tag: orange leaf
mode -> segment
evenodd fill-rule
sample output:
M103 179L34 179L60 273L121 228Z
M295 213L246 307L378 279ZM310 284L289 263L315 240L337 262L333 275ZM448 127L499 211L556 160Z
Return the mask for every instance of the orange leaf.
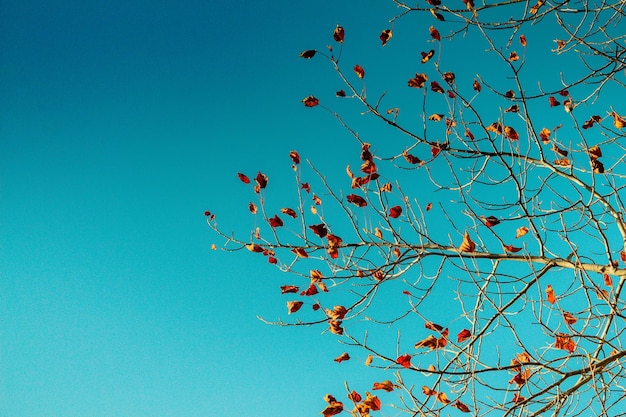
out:
M392 38L392 30L388 29L384 30L383 30L379 37L379 38L382 42L382 46L385 46L388 41Z
M381 403L377 396L371 396L369 392L366 392L366 398L363 402L363 404L373 411L376 411L380 410L381 404Z
M461 401L457 399L455 403L451 406L458 409L463 412L468 413L470 412L470 408L465 404L461 402Z
M596 145L589 148L588 151L590 158L595 160L602 156L602 152L599 146L597 145Z
M373 357L371 354L367 356L365 361L365 365L368 366L372 363L373 359Z
M318 105L320 100L313 96L309 96L305 98L302 101L306 107L314 107Z
M417 157L413 155L408 153L408 150L404 150L403 153L403 155L406 161L411 164L415 165L420 164L422 164L422 161Z
M577 321L576 317L574 317L571 313L567 312L563 312L563 317L566 323L572 325L576 323Z
M512 62L519 60L519 58L518 54L514 51L510 53L509 60Z
M545 2L545 0L538 0L538 1L535 5L531 7L530 12L532 15L536 14L541 7L542 7Z
M338 335L343 335L343 329L341 326L342 322L341 321L337 321L331 320L333 321L329 321L329 329L331 333Z
M556 301L556 297L553 289L551 285L547 285L546 290L546 294L548 302L552 303L553 305Z
M436 397L438 401L444 404L448 404L451 402L448 398L445 392L439 392Z
M425 209L426 211L430 211L432 208L432 203L430 202L426 205Z
M527 41L525 35L521 34L523 35L520 35L519 40L520 40L520 44L524 47L528 46L527 45Z
M330 417L339 414L343 411L343 404L340 402L335 401L335 402L330 403L321 413L325 417Z
M550 143L550 138L551 132L549 129L545 128L543 128L540 132L539 134L540 138L544 144L546 144Z
M308 258L308 255L304 248L299 247L291 250L291 252L295 254L299 257L306 258Z
M392 382L388 380L387 381L379 382L374 382L374 386L372 388L373 390L377 390L381 389L385 391L389 392L393 391L393 382Z
M473 84L473 88L476 92L480 92L481 90L481 86L479 82L475 79L474 80Z
M443 326L440 325L432 322L425 322L424 327L430 330L441 332L443 330Z
M527 227L521 227L517 229L516 234L516 238L518 238L527 234L529 230Z
M254 203L250 202L248 207L249 211L253 214L256 214L257 212L257 207Z
M619 115L615 112L612 112L611 115L613 117L614 125L616 128L621 129L625 127L626 127L626 118L623 117Z
M410 368L411 366L411 355L407 354L399 356L396 360L396 362L405 368Z
M604 274L603 278L604 282L605 285L611 287L613 285L611 276L608 274Z
M282 207L281 212L293 218L296 218L297 216L297 214L293 209L289 208L283 208Z
M289 314L297 312L301 307L302 307L303 303L302 301L289 301L287 302L288 314Z
M470 330L466 329L463 329L462 331L458 333L457 338L457 342L460 343L464 342L466 340L471 337L471 333Z
M347 310L344 306L334 306L333 310L327 309L325 311L327 317L333 320L343 320L348 311Z
M431 49L429 52L421 52L421 57L422 55L421 62L423 64L429 61L433 56L435 51Z
M558 166L567 167L571 166L571 163L569 159L567 158L561 158L554 161L554 164Z
M526 399L526 398L522 396L517 393L515 393L513 397L512 402L516 403L517 404L525 401Z
M513 253L517 253L517 252L521 251L522 248L511 246L513 245L503 245L505 251Z
M425 395L430 396L437 395L437 391L433 390L430 388L426 386L423 386L422 389L422 391Z
M443 75L443 79L449 84L453 84L455 80L455 74L451 72L444 72Z
M341 354L341 355L334 359L335 362L340 363L344 361L346 361L350 359L349 353L345 352Z
M505 126L504 129L504 133L507 138L513 141L518 140L519 140L519 135L513 128L509 126Z
M499 122L495 122L485 128L487 131L491 131L499 135L503 133L503 127L501 123Z
M475 251L476 245L471 239L468 232L466 231L461 245L459 247L459 251L464 252L470 252L470 253Z
M296 293L299 291L299 287L298 286L290 285L285 285L280 287L281 289L281 294L292 293Z
M352 402L357 403L362 401L362 398L360 394L353 390L351 393L347 394L348 400L349 398Z
M365 74L364 70L359 64L355 65L354 70L358 77L362 79L363 79Z
M345 35L344 28L338 25L337 25L334 31L333 36L334 40L337 42L342 43L344 40Z
M563 333L559 333L556 337L555 344L555 348L569 351L569 353L573 353L576 347L576 346L572 339L570 335Z
M423 74L416 73L415 78L409 80L408 82L408 86L414 88L423 88L424 84L428 79L427 75L422 73Z

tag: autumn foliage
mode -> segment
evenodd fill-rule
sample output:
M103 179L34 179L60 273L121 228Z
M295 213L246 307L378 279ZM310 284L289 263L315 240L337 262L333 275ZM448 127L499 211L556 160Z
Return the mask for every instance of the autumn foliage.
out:
M365 417L389 407L388 415L433 416L458 414L512 416L571 415L616 415L624 409L624 284L626 280L626 139L624 2L548 3L544 1L485 3L463 0L456 4L430 0L417 5L394 1L400 11L382 23L370 40L352 38L350 28L339 25L320 35L321 47L300 52L301 62L326 61L342 86L306 85L295 104L313 121L334 117L354 143L349 165L332 182L316 166L316 155L302 155L294 149L284 149L284 171L266 162L228 175L240 189L243 231L220 225L216 207L206 212L208 224L224 241L224 249L277 269L276 300L290 320L265 320L283 326L314 324L341 341L346 351L328 355L341 367L358 359L372 376L367 384L327 394L319 407L324 417L342 414ZM359 118L345 119L332 108L337 105L380 124L376 131L358 130ZM296 189L271 194L272 175L295 175ZM420 45L408 54L393 48L400 37L397 27L403 24L403 32ZM376 59L366 56L345 58L353 44L369 44ZM394 69L379 65L395 53ZM323 144L332 153L333 143Z

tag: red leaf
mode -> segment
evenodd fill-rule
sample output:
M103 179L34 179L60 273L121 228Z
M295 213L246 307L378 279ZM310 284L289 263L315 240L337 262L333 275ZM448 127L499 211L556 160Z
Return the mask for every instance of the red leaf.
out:
M367 206L367 203L364 198L355 194L351 194L347 196L347 201L358 206L359 207L363 207Z
M360 394L355 391L353 391L347 395L349 399L355 403L358 403L362 401L362 398Z
M424 84L428 79L427 75L422 73L423 74L416 73L415 78L409 80L408 82L408 86L414 88L423 88Z
M299 54L299 57L306 58L304 59L309 59L313 57L316 53L318 51L314 50L305 50Z
M440 325L432 322L425 322L424 327L430 330L432 330L440 332L443 330L443 326Z
M527 40L525 36L525 35L521 34L523 35L520 35L519 40L520 40L520 44L524 47L528 46L527 45Z
M438 93L444 93L444 89L440 86L438 82L434 81L432 82L431 83L431 90Z
M279 218L278 215L276 215L272 218L268 219L270 226L274 228L283 226L284 224L282 220L282 219Z
M346 97L346 92L344 90L340 90L336 92L336 96L339 97Z
M288 313L289 314L297 312L301 307L302 307L303 303L302 301L289 301L288 303L287 301Z
M463 329L462 331L458 333L457 338L457 342L460 343L466 340L471 337L471 333L470 330L466 329Z
M253 214L256 214L257 212L257 207L254 203L250 202L248 207L249 211Z
M436 28L432 26L429 29L431 37L436 40L439 41L441 40L440 34Z
M606 286L612 287L613 284L611 276L608 274L604 274L603 279Z
M304 248L299 247L291 250L291 252L298 256L298 257L307 258L308 258L308 254L304 249Z
M307 183L302 183L300 187L308 193L310 193L310 185Z
M426 206L425 209L426 211L430 211L432 208L432 203L429 202Z
M293 209L289 208L283 208L282 207L281 212L293 218L297 218L297 214Z
M405 368L410 368L411 366L411 362L410 364L411 359L411 355L407 354L399 356L396 360L396 362Z
M399 206L395 206L391 208L390 209L389 216L393 218L398 218L402 213L402 208Z
M268 258L268 262L271 264L277 264L278 260L274 257L273 256L269 256Z
M311 284L308 288L300 293L301 296L310 296L314 295L318 293L318 291L317 287L313 284Z
M355 65L354 70L358 77L362 79L363 79L365 74L364 70L359 64Z
M325 224L316 224L318 225L313 225L309 226L309 230L310 228L315 234L321 238L322 238L326 237L328 232L326 227Z
M285 285L280 287L281 289L281 294L292 293L296 293L299 291L299 287L298 286L290 285Z
M333 36L334 40L337 42L342 43L344 40L345 35L344 28L338 25L337 25L334 31Z
M306 107L314 107L318 105L320 100L313 96L309 96L305 98L302 101Z
M372 389L373 390L383 390L387 392L390 392L394 390L394 385L391 381L387 380L386 380L382 382L374 382Z
M480 92L481 90L481 86L479 82L475 79L474 80L473 84L473 88L476 92Z
M508 252L515 253L521 251L522 248L511 246L513 245L503 245L504 249Z
M382 42L382 46L385 46L388 41L392 38L392 30L388 29L385 30L384 29L379 37L379 38Z
M259 171L255 179L256 184L257 182L258 187L262 189L266 187L268 183L268 177L264 174L260 172Z
M501 222L494 216L490 216L485 218L484 217L485 225L490 228L497 225Z
M243 183L248 184L250 183L250 179L246 175L242 173L239 173L237 174L239 178Z
M300 163L300 157L297 151L293 150L292 152L291 150L289 155L293 162L296 165Z
M550 107L554 107L560 105L560 103L555 97L551 96L549 98Z

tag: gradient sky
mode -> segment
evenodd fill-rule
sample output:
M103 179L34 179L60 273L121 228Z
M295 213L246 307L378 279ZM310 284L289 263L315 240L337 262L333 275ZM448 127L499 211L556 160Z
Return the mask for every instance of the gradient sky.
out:
M211 243L220 243L205 224L204 210L216 211L225 229L241 227L239 223L251 193L237 181L235 173L265 171L277 189L292 182L287 155L292 148L313 159L321 170L343 173L346 163L358 156L358 147L330 116L303 107L299 100L311 93L329 99L341 85L324 62L298 59L300 50L326 47L337 22L346 27L347 37L367 37L372 41L355 43L346 59L362 56L362 66L404 88L409 77L419 69L419 50L426 50L429 20L423 23L423 39L402 38L402 22L387 49L406 52L406 59L415 61L415 68L395 73L394 61L378 61L364 52L379 45L378 35L397 10L390 1L332 1L298 2L279 0L269 2L215 1L77 1L53 2L8 0L0 6L0 308L0 417L73 416L274 416L315 415L325 406L322 398L328 391L342 393L344 379L372 380L375 371L364 370L361 358L340 364L328 360L346 350L332 336L314 328L286 329L264 325L256 315L272 319L286 312L277 288L286 279L254 257L211 251ZM460 46L457 59L471 59Z
M271 268L209 250L215 240L202 213L224 205L224 223L238 221L228 215L228 205L240 204L233 192L238 171L268 169L276 155L286 158L292 147L305 152L325 146L314 141L321 130L310 132L303 125L312 121L299 101L312 92L297 53L312 47L323 48L337 23L368 19L377 32L390 13L380 14L379 1L363 2L358 10L342 2L91 1L42 2L44 1L3 1L0 10L0 76L1 82L0 173L0 417L70 416L285 416L321 410L331 371L340 387L348 369L331 362L320 370L317 365L328 361L327 348L338 355L343 351L332 337L319 337L320 330L287 330L262 324L255 315L274 318L285 311Z

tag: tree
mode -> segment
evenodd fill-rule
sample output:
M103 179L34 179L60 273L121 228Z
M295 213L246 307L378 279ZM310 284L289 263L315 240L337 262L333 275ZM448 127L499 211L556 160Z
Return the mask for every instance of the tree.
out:
M414 7L396 0L398 12L381 31L374 56L384 56L398 26L420 39L421 59L407 58L405 66L388 69L391 74L404 73L402 89L392 77L371 78L367 65L344 61L350 44L365 40L349 38L349 29L338 25L326 50L303 50L301 59L325 59L344 84L340 91L303 98L303 106L326 110L355 140L355 153L345 178L328 178L294 149L289 154L298 189L290 203L265 199L269 178L260 170L255 177L239 173L239 180L251 186L258 199L247 206L255 218L250 235L232 234L217 223L218 216L206 211L209 226L225 239L225 251L249 250L290 276L294 284L281 287L294 321L273 321L284 326L321 325L353 349L367 353L366 365L382 369L389 378L373 382L370 390L395 391L398 399L389 406L413 416L467 413L483 416L596 415L613 416L622 411L625 390L623 288L626 280L625 159L624 153L626 53L622 1L556 2L507 1L478 3L471 0L447 4L434 0ZM377 395L347 389L347 400L328 394L324 417L344 413L364 417L382 408ZM358 131L372 120L388 128L384 140ZM331 109L347 99L359 109L348 107L342 114ZM391 330L398 336L392 342L375 334ZM393 87L389 92L379 87L387 82ZM347 353L334 360L349 360Z

